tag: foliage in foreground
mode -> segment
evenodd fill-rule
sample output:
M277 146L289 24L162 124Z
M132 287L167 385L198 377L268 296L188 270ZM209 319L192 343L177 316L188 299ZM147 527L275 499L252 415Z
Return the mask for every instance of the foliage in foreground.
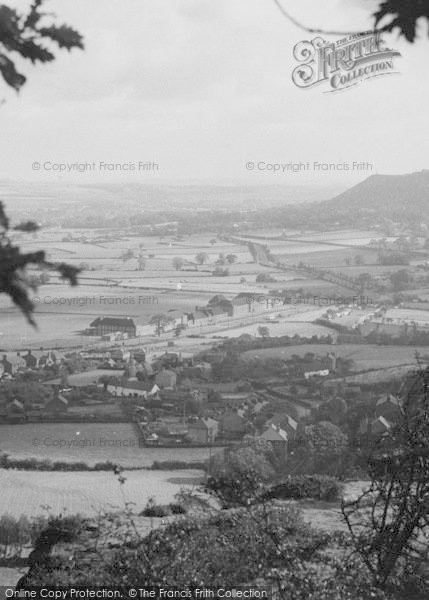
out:
M120 549L110 554L100 549L95 559L83 565L76 554L73 560L51 559L49 566L34 572L28 585L112 585L134 586L137 581L142 586L159 586L180 589L203 587L231 587L261 581L267 586L274 585L281 591L281 597L299 600L338 600L367 598L370 592L375 599L387 599L383 592L371 588L361 567L353 563L346 567L342 567L342 557L346 544L340 534L332 535L314 530L304 522L298 509L288 506L280 508L265 504L248 510L221 511L212 516L179 518L163 528L152 531L146 538L122 545Z
M23 549L30 544L37 546L37 541L45 531L52 527L56 527L60 525L65 530L70 532L71 537L77 537L83 526L83 519L78 515L63 516L57 517L50 515L41 515L30 519L26 516L22 515L18 518L6 513L0 517L0 557L5 558L11 558L21 556Z
M30 291L37 289L37 282L35 278L30 277L27 271L28 267L39 268L47 270L56 270L62 279L66 280L72 285L77 285L77 276L80 270L73 266L63 263L53 263L47 260L45 251L36 251L23 253L20 248L13 243L10 234L11 228L2 203L0 201L0 292L9 295L14 304L19 307L31 324L35 327L35 322L32 316L35 306L29 296ZM12 229L25 232L36 232L40 226L33 222L25 222Z
M55 24L52 19L52 14L40 11L44 0L34 0L28 12L23 14L4 4L0 4L0 74L8 85L18 92L26 81L26 77L17 70L13 57L18 55L23 59L34 63L38 62L43 63L54 61L55 57L52 51L45 44L54 42L60 49L83 48L82 36L75 30L68 26Z
M342 511L350 532L353 544L369 572L375 585L383 587L414 577L416 586L427 586L428 578L420 577L419 570L427 569L429 554L428 540L429 536L429 369L420 371L404 384L401 396L403 400L398 421L376 444L368 463L368 468L371 484L357 500L343 503Z

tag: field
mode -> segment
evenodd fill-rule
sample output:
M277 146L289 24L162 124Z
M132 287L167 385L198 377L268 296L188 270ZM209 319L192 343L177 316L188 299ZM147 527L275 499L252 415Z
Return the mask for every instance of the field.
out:
M209 449L201 448L157 448L139 447L131 424L122 423L116 424L88 424L80 423L72 424L51 423L47 424L13 425L0 425L0 451L8 453L12 456L22 458L35 457L40 459L47 458L51 460L82 461L90 465L103 461L110 461L126 467L150 467L155 460L169 460L200 461L206 459L209 455Z
M181 237L131 235L126 230L99 229L87 230L51 228L40 231L30 238L21 235L19 242L25 252L45 248L51 261L64 261L82 268L78 288L69 288L53 273L47 284L39 287L35 298L37 329L31 327L5 296L0 296L0 346L7 350L44 347L65 347L86 345L96 341L84 335L84 331L95 317L105 315L128 316L147 322L156 314L177 310L183 312L194 310L196 306L205 306L212 296L220 293L232 297L241 292L267 294L272 290L286 289L292 291L302 289L321 296L351 296L353 292L330 282L307 277L293 269L300 262L322 268L329 268L356 278L362 272L388 276L391 271L398 271L398 266L388 267L377 264L377 250L368 245L372 239L380 239L383 235L374 231L345 230L314 233L310 232L255 231L235 238L236 243L219 240L215 234L198 234ZM273 254L281 256L291 267L287 272L254 263L247 245L249 241L267 245ZM272 325L272 335L317 334L322 330L302 324L300 318L296 318L296 328L291 317L285 327ZM235 263L222 265L229 270L228 276L212 276L219 256L235 255ZM255 282L259 273L270 275L274 281ZM181 269L175 270L173 263L175 257L183 260ZM196 257L200 253L207 255L204 264L197 264ZM429 320L427 316L413 315L420 323ZM139 254L144 258L144 270L139 270ZM251 326L241 331L254 333L257 327ZM132 251L128 260L123 254ZM358 256L364 264L356 264ZM403 318L399 313L391 318Z
M0 346L10 350L29 347L82 345L91 341L83 332L95 317L103 315L125 315L149 320L154 314L167 312L174 309L185 311L204 305L215 293L223 293L231 297L240 292L267 293L271 288L310 289L322 293L344 295L344 289L324 281L307 279L293 270L285 272L255 264L247 247L247 240L266 243L273 253L281 255L292 264L304 263L354 270L353 276L369 268L368 263L374 262L374 250L360 250L359 245L365 246L375 234L367 231L344 231L313 234L292 232L289 239L272 239L281 235L281 231L267 232L265 239L260 231L257 238L243 237L241 243L231 243L218 240L214 234L186 236L182 238L131 235L124 231L108 230L72 230L51 228L40 231L29 239L24 236L18 240L25 252L45 248L51 261L64 261L83 268L77 289L65 285L52 273L47 284L39 287L34 303L36 307L37 330L31 327L11 304L7 297L0 297ZM233 254L236 258L233 264L225 264L229 271L228 277L212 276L219 256ZM256 283L256 275L261 272L269 274L276 280L272 283ZM356 267L353 263L356 253L364 253L366 266ZM173 263L175 256L185 261L182 270L175 270ZM195 258L201 251L207 255L205 264L197 265ZM145 258L144 270L138 270L138 258L140 254ZM126 261L123 257L124 253L131 250L134 256ZM351 260L351 266L344 264L348 255Z
M176 471L123 471L126 482L122 487L113 473L105 472L100 473L84 472L63 473L59 472L43 472L0 470L0 514L8 513L18 517L22 514L33 516L44 513L43 506L49 506L52 514L77 513L87 516L95 515L101 510L123 510L124 504L121 487L126 501L136 503L133 507L136 512L142 510L150 497L154 496L159 503L173 502L175 494L183 487L190 487L199 483L202 473L196 470Z
M409 324L414 322L419 325L429 326L429 311L426 310L394 308L387 311L385 315L385 319L393 319L393 323L398 324L407 323Z
M360 344L327 345L323 344L305 344L305 345L253 350L245 352L242 356L248 359L257 358L279 358L288 359L295 355L303 356L309 352L319 356L325 356L329 352L334 352L339 357L353 360L352 370L359 371L374 369L384 369L404 365L409 365L412 367L418 367L415 356L416 350L423 356L429 356L429 348L423 347L384 346Z

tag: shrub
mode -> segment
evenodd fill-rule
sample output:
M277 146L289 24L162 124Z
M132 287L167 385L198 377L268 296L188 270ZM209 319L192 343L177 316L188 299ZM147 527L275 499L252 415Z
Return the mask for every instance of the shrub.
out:
M256 277L256 282L262 282L271 283L276 282L276 279L271 275L267 273L259 273Z
M341 495L342 487L339 481L332 477L320 475L293 475L283 482L272 487L263 494L263 499L299 499L308 498L327 501L334 501L340 499Z
M203 462L183 461L171 461L154 461L151 467L152 470L171 470L192 469L205 470L207 465Z
M48 525L48 519L44 516L37 517L30 520L27 516L21 515L18 519L6 513L0 517L0 556L20 556L24 546L28 545L33 542Z
M40 459L33 457L20 459L18 458L11 458L8 454L4 453L0 455L0 468L5 469L14 469L44 471L112 471L115 465L109 461L96 463L93 467L82 461L73 462L61 461L56 461L52 462L48 459ZM192 468L190 467L182 467L185 468ZM199 467L191 467L194 468L201 468Z
M146 506L140 514L140 516L150 517L154 518L156 517L161 518L172 514L169 505L165 505L149 504L149 500Z
M225 457L216 458L212 461L211 474L205 485L207 491L215 496L221 503L224 508L247 505L253 502L259 494L262 486L271 480L274 476L274 470L268 459L265 451L249 446L230 451Z

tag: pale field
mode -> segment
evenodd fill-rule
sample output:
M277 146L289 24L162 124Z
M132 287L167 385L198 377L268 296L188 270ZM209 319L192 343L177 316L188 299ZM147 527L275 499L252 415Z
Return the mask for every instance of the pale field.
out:
M429 354L429 347L380 346L361 344L343 344L339 345L315 344L306 344L299 346L292 346L253 350L245 352L242 356L249 359L256 358L282 358L288 360L293 354L303 356L309 352L313 353L317 356L325 356L329 352L334 352L339 357L353 360L354 363L352 367L353 371L387 368L404 365L417 366L415 356L416 350L423 356Z
M299 240L309 241L313 243L321 242L329 242L348 245L367 245L373 239L378 240L383 239L382 235L374 231L350 229L340 230L321 232L303 231L299 232L295 231L285 231L287 237ZM259 230L251 233L259 237L264 237L268 241L283 234L283 230L279 229L270 231ZM386 237L386 241L392 241L396 239L395 237ZM242 239L247 237L243 234Z
M349 376L340 380L344 382L359 384L370 384L388 382L394 380L398 381L398 384L406 377L408 373L412 372L418 367L415 360L413 364L402 366L396 366L373 370L374 371L368 371L361 374ZM421 362L429 364L429 357L427 354L425 359Z
M389 318L394 319L394 323L401 323L406 322L410 323L413 321L421 325L429 325L429 310L426 310L394 308L395 309L390 309L385 313L385 318Z
M96 473L92 472L45 472L4 470L0 469L0 515L8 513L18 518L22 514L30 517L46 513L42 507L49 506L49 512L53 514L74 514L79 513L85 516L92 516L102 511L116 511L125 509L124 501L133 503L133 510L138 513L143 509L150 497L154 497L158 503L168 503L174 501L175 494L183 488L190 488L201 481L202 472L195 470L171 471L124 471L125 483L121 486L113 473L107 472Z
M110 461L125 467L150 467L154 461L176 460L189 461L203 461L209 456L210 450L206 448L167 448L139 447L132 425L127 423L38 423L32 424L0 425L0 451L5 452L16 458L29 458L46 459L73 462L82 461L91 466L98 462Z
M57 347L87 344L91 344L100 339L84 336L83 332L96 317L106 315L131 316L148 322L153 315L173 310L192 311L196 305L205 306L213 294L209 292L182 292L159 290L142 290L80 285L72 288L63 284L40 286L37 294L38 302L33 299L36 308L34 313L38 328L32 327L17 308L12 307L8 298L0 295L0 347L7 349L47 346Z
M335 332L322 326L315 325L309 322L297 322L299 321L275 323L266 321L262 321L257 324L230 329L225 333L225 337L230 338L235 338L245 334L249 334L259 338L258 329L259 327L264 326L268 327L270 336L274 337L287 336L291 337L297 334L304 337L311 337L315 335L319 337L330 335L335 338ZM218 335L222 335L222 333L218 334L213 334L212 338Z

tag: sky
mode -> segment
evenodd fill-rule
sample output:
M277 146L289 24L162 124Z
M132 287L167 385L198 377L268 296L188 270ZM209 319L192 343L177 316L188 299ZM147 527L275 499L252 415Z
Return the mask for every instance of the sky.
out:
M29 80L18 95L0 82L0 136L0 179L39 181L175 183L289 184L339 184L347 186L375 173L406 173L428 168L429 42L422 29L421 39L412 45L393 35L384 35L385 44L402 53L395 61L396 75L375 78L343 91L328 94L328 83L302 90L293 83L291 75L297 63L293 56L294 44L314 38L284 18L271 0L47 0L46 7L85 36L85 51L58 52L56 61L46 65L19 64ZM370 30L372 10L377 4L370 0L281 0L284 7L307 26L345 30ZM371 163L366 171L269 170L265 165L314 162L326 163ZM95 163L94 169L58 173L56 165L77 163ZM135 171L101 168L100 163L134 164ZM29 5L28 0L2 0L22 10ZM341 36L323 36L328 40L336 41ZM157 167L138 166L156 162Z

